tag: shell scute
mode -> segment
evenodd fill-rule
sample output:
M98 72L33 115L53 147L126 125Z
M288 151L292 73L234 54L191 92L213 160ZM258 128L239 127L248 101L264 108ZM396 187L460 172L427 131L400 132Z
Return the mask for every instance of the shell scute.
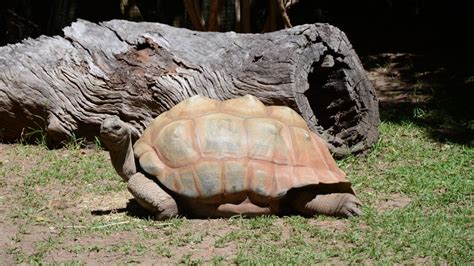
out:
M194 175L193 167L186 167L178 170L180 182L182 186L182 188L181 193L185 196L193 198L199 197L201 195L200 194L196 187Z
M291 144L286 126L280 122L272 119L262 118L257 118L253 119L248 119L246 124L248 140L248 145L249 149L248 156L251 159L256 159L283 164L292 164L292 153L290 147Z
M152 139L154 140L162 127L169 123L174 121L167 116L168 112L164 112L154 119L143 133L140 139L134 144L133 148L135 157L139 158L147 152L154 152L152 145L151 147Z
M337 165L330 153L325 142L318 136L316 134L312 133L312 140L313 144L318 152L321 159L325 164L327 170L329 170L334 177L335 178L339 180L345 179L346 175Z
M202 155L207 157L216 158L230 157L237 158L246 157L246 140L244 122L242 118L228 114L216 113L217 114L212 114L201 117L195 120L196 130L195 134L199 144Z
M265 105L255 97L250 95L246 95L241 97L231 99L223 101L221 107L221 112L223 112L238 115L244 118L265 117L267 113Z
M275 165L275 182L273 191L274 191L273 197L277 198L278 197L284 196L288 190L294 186L293 170L293 166L283 165Z
M167 163L172 167L181 167L196 162L200 157L198 152L196 151L194 143L194 129L192 120L178 120L170 123L161 129L161 130L152 141L152 146L156 148L166 160Z
M162 184L170 190L173 191L180 192L181 190L181 185L178 178L177 179L177 174L175 170L173 169L167 169L163 175L157 177L161 184Z
M274 176L274 166L270 163L266 163L255 161L250 161L248 165L249 181L249 186L250 190L260 196L268 197L272 194L273 190Z
M224 188L226 193L230 194L237 193L243 191L248 187L247 182L247 164L246 160L233 160L231 161L225 161L223 165L224 169L223 174L224 172Z
M268 117L276 119L287 125L291 127L298 127L304 129L308 129L307 123L305 121L297 112L290 108L286 106L269 106L267 107L268 111Z
M318 184L319 182L318 176L313 169L314 168L301 166L297 166L293 168L294 184L295 187L300 187L309 185Z
M159 158L154 150L145 153L139 158L139 162L144 171L155 176L159 177L163 175L167 167Z
M224 190L222 190L221 167L221 163L218 161L206 161L196 164L196 172L198 180L200 187L201 194L203 198L209 198L220 194Z
M300 166L311 166L320 164L321 157L315 156L315 151L316 147L312 144L311 133L307 130L297 127L291 127L290 130L292 136L292 140L294 152L295 160L295 165Z
M191 119L218 111L220 104L219 100L212 99L198 95L189 98L181 102L168 111L168 117L172 119Z

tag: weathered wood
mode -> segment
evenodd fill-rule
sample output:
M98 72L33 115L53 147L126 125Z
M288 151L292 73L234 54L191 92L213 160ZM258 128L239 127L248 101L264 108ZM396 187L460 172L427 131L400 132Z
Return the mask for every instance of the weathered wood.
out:
M328 141L331 151L337 156L363 152L369 148L377 138L379 121L377 101L373 89L357 56L344 33L332 26L325 24L304 25L266 34L249 34L197 32L156 23L137 23L117 20L96 24L81 20L64 29L64 37L44 37L26 40L21 43L0 47L0 137L4 142L20 138L26 131L43 126L49 140L53 143L60 143L71 136L92 138L98 134L100 124L108 115L117 115L136 130L136 135L140 134L152 118L190 96L200 94L219 99L225 99L246 94L257 96L266 104L287 105L299 112L305 119L311 128Z

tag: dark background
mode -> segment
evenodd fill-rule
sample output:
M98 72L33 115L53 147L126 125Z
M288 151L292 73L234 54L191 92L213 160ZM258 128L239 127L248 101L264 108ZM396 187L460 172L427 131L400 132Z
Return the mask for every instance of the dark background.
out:
M327 22L343 30L360 53L414 51L422 51L455 47L470 48L467 43L472 34L472 10L463 1L397 0L365 0L359 1L301 0L290 9L289 14L293 25L320 22ZM121 0L3 0L0 9L0 45L17 42L27 37L36 37L42 34L51 35L61 35L61 29L77 19L81 18L95 22L104 21L117 18L122 19L137 19L121 12L120 6ZM129 0L124 2L135 4L142 14L139 20L159 22L182 27L191 27L182 0ZM259 32L263 18L267 12L268 0L253 0L252 5L252 32ZM224 0L221 16L221 31L233 30L233 0ZM201 5L204 15L209 4L209 0L202 0Z

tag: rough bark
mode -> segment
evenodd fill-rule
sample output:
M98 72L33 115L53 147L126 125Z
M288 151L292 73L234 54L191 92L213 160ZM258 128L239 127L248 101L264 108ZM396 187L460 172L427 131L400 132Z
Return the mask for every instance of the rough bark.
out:
M264 34L249 34L197 32L156 23L137 23L117 20L96 24L80 20L64 29L64 37L44 37L26 40L21 43L0 47L0 137L4 142L18 139L29 130L41 128L52 143L60 143L71 136L91 138L98 135L100 123L109 115L117 115L135 129L135 134L139 135L153 118L189 96L199 94L219 99L226 99L246 94L251 94L261 99L264 103L290 106L302 115L312 130L319 133L329 144L331 151L337 156L363 152L377 140L379 119L377 102L372 85L369 81L359 59L344 33L329 24L303 25L280 31Z

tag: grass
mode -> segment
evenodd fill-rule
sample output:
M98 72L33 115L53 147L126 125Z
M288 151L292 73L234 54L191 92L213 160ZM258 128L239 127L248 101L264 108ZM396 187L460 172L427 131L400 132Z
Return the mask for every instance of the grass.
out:
M382 122L380 141L365 158L347 158L337 163L346 171L364 205L364 216L348 220L325 217L305 218L297 216L285 217L266 216L249 219L235 217L230 219L192 220L182 218L158 222L136 214L132 203L123 198L128 196L125 186L114 172L105 152L98 150L82 150L75 144L61 150L48 150L44 146L4 145L0 162L1 208L2 229L11 233L8 239L0 239L6 246L6 257L0 260L8 263L7 257L15 263L57 263L74 264L115 261L119 263L210 264L313 264L317 263L408 264L473 264L473 207L474 148L459 144L435 141L427 128L408 122Z

